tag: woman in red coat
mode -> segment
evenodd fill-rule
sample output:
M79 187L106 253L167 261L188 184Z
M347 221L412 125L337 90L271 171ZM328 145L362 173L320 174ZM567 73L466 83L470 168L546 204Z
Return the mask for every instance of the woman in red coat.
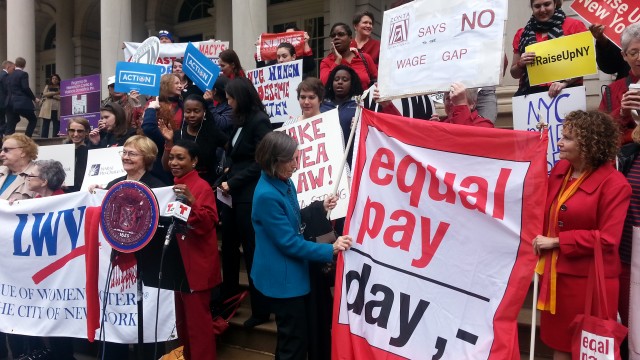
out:
M373 59L369 54L361 52L354 48L351 48L352 36L352 30L347 24L341 23L335 23L331 28L329 36L331 40L331 52L321 61L320 68L320 79L326 86L330 74L333 69L339 65L345 65L351 67L356 73L361 81L363 88L368 88L378 76L378 69Z
M175 292L176 320L178 335L184 347L184 357L188 360L216 359L216 342L209 305L212 288L221 283L221 275L215 226L218 221L214 192L209 184L199 176L195 168L198 161L198 147L195 142L187 140L178 140L171 149L169 157L169 166L174 179L174 190L177 196L182 194L192 208L187 221L188 228L185 235L178 233L177 237L185 271L191 292Z
M588 274L594 261L593 250L596 240L602 244L609 316L615 318L617 313L620 261L618 252L624 221L631 196L631 188L623 175L614 168L611 161L617 153L619 130L609 115L595 111L573 111L564 119L563 136L558 145L561 159L552 169L549 179L546 207L545 234L536 236L533 240L534 251L540 258L536 271L542 275L537 309L543 310L541 316L541 340L555 350L554 360L571 359L571 333L568 328L575 316L583 312Z

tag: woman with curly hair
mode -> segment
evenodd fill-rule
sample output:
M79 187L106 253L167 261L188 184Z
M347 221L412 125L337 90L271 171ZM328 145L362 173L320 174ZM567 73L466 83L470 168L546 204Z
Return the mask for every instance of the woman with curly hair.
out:
M625 218L630 199L631 189L626 179L612 164L618 149L619 130L609 115L596 111L575 111L566 116L562 133L562 137L558 144L561 159L552 170L549 178L544 233L533 238L533 250L540 258L536 270L541 276L538 310L542 310L541 319L541 340L554 350L554 360L571 359L571 333L568 328L575 316L582 313L586 294L587 280L594 254L594 245L598 240L602 245L606 288L609 316L615 318L617 313L619 277L621 267L618 252Z

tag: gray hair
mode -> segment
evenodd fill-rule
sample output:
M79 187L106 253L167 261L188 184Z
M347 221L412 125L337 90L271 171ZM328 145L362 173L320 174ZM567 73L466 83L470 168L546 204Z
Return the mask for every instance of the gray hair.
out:
M477 104L478 98L478 88L467 88L466 91L466 96L468 104L473 107Z
M640 40L640 23L635 23L626 27L621 36L621 40L622 52L626 52L630 44L634 40Z
M59 161L53 160L39 160L34 163L37 166L40 173L39 177L43 180L47 181L47 186L50 190L55 191L61 188L66 176L66 173L62 165Z
M299 144L290 136L284 132L278 131L274 131L265 135L264 137L256 149L256 161L260 166L270 177L277 177L277 165L282 162L286 162L291 160Z

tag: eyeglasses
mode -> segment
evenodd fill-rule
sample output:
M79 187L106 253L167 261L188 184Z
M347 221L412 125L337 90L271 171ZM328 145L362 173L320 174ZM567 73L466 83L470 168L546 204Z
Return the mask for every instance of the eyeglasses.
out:
M331 38L339 37L343 37L349 35L345 32L335 32L337 33L332 33L328 36Z
M129 156L127 157L133 158L141 156L142 155L131 151L119 151L120 156L123 157L123 158Z
M25 175L25 176L30 179L33 178L40 178L40 175L36 175L29 174Z
M633 51L625 52L626 56L632 59L636 59L638 58L640 54L640 50L631 50Z
M22 147L2 147L1 151L5 153L7 153L11 151L12 150L20 148L24 148Z
M78 133L80 134L85 132L85 129L68 129L68 133Z

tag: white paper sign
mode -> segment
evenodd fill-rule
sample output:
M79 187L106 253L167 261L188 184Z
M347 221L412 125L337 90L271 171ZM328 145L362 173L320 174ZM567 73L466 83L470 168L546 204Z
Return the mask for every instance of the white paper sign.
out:
M278 64L247 71L247 77L251 80L259 95L271 120L272 123L278 123L285 122L290 119L297 118L301 113L301 109L297 97L297 88L302 80L302 60Z
M114 179L126 175L122 165L122 161L119 152L122 151L123 147L108 147L110 148L88 150L87 166L81 190L87 190L89 186L97 184L97 185L104 186Z
M503 55L503 36L507 13L507 0L459 0L437 1L417 0L396 8L385 11L382 28L378 85L379 83L381 100L448 90L452 82L460 81L468 88L499 85Z
M183 59L188 43L161 43L159 49L159 56L155 65L161 65L163 68L163 73L172 73L172 63L174 59ZM209 40L210 41L192 42L192 43L198 50L217 64L220 52L229 48L229 42L225 41ZM137 50L141 45L141 43L129 42L125 42L124 55L125 61L130 61Z
M331 193L344 155L344 142L338 115L338 110L334 109L314 117L281 127L278 131L284 131L295 139L299 144L299 168L293 175L292 180L297 189L298 200L301 209L307 206L312 202L318 200L322 201L326 195ZM338 199L336 208L331 211L331 220L346 217L349 199L349 191L346 170L341 177L337 193Z
M38 160L56 160L60 162L65 170L66 178L65 176L64 186L74 186L75 168L75 144L62 144L60 145L56 145L40 146L38 153Z
M586 90L584 86L563 89L561 93L554 98L550 98L547 92L538 93L529 95L516 97L512 98L513 114L513 130L539 131L535 128L541 117L544 123L548 123L549 141L547 156L548 166L549 172L559 159L559 154L558 143L562 136L563 121L566 115L572 111L577 110L586 110Z

